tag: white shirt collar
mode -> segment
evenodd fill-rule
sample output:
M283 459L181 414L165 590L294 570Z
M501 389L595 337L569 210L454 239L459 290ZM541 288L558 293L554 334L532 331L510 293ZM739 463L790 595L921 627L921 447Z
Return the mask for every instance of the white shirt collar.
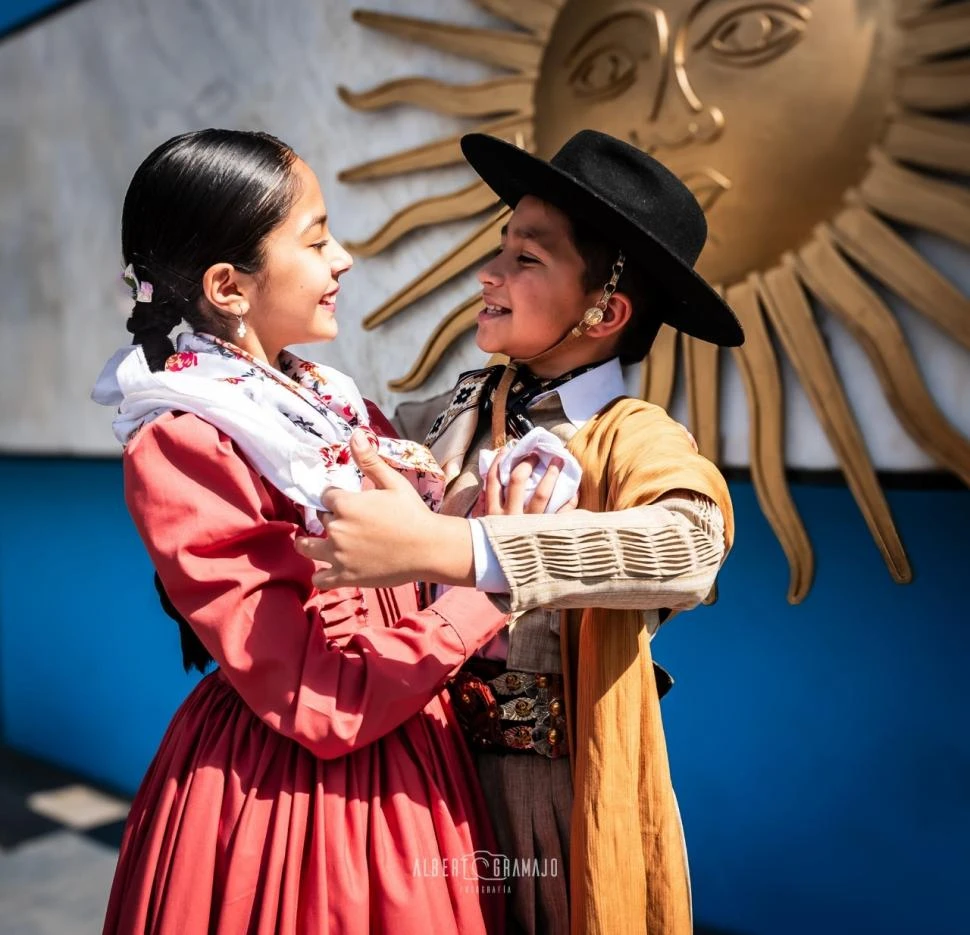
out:
M627 395L622 369L618 359L614 357L600 365L585 372L550 391L539 395L531 402L536 403L555 394L559 396L560 403L568 420L578 428L596 414L609 402L618 397Z

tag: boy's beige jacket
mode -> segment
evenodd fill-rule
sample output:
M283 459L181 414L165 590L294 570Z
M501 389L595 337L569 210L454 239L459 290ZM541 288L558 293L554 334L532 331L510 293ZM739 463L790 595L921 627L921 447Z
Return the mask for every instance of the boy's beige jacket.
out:
M561 632L575 795L572 819L570 903L572 935L690 935L692 928L689 887L681 826L672 787L648 633L639 611L589 609L565 612ZM578 508L600 512L621 510L647 504L673 491L684 490L706 495L719 506L725 521L725 554L734 539L733 511L726 484L716 467L692 449L682 428L660 408L639 400L621 397L584 425L567 446L584 468Z

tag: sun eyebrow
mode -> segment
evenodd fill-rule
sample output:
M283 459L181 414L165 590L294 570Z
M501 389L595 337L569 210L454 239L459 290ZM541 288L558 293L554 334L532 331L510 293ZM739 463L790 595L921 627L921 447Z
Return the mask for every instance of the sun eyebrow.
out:
M328 215L324 213L314 217L301 232L301 236L305 236L310 230L317 226L326 226L328 219Z

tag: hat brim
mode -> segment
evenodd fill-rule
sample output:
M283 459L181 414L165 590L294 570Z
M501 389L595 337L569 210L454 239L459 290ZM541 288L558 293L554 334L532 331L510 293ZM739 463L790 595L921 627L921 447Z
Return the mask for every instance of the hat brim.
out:
M605 238L617 244L663 292L659 317L667 324L693 337L722 346L740 346L744 339L742 327L731 309L695 270L673 253L647 231L626 217L622 207L551 164L508 142L483 134L468 134L461 139L462 152L470 165L503 202L513 208L523 196L532 195L554 205L573 217L588 223Z

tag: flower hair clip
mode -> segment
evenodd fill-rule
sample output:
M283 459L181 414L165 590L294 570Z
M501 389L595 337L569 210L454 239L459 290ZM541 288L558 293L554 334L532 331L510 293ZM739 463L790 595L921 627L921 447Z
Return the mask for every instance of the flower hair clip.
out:
M128 285L131 290L132 299L136 302L141 303L150 303L152 300L153 290L153 286L150 282L144 281L139 281L134 271L133 265L129 263L125 268L122 274L122 280Z

